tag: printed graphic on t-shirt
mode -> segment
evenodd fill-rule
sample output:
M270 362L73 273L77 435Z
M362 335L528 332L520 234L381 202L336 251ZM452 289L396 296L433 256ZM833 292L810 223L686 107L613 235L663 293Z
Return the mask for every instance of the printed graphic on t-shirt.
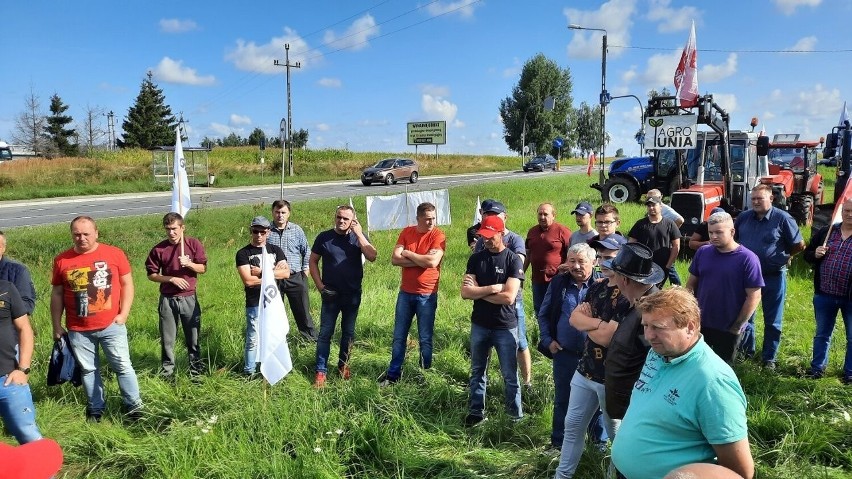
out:
M112 309L111 302L111 284L112 272L107 263L102 261L94 262L93 267L82 267L66 271L66 282L70 290L74 293L77 317L86 317L103 311Z

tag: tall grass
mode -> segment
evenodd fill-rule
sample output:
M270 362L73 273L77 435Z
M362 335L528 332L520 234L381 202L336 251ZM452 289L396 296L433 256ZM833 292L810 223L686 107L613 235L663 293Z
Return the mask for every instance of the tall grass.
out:
M34 321L37 332L35 363L31 379L42 433L61 442L67 459L59 478L326 478L338 477L551 478L557 462L540 452L549 439L553 379L549 361L534 352L534 392L523 395L525 419L516 425L502 412L502 382L493 363L486 410L491 420L470 432L461 426L467 407L469 317L472 303L460 299L459 290L468 253L465 237L477 196L501 198L509 210L508 227L522 235L536 222L535 209L542 200L556 204L558 221L574 226L568 213L580 200L600 201L585 176L539 175L521 180L451 189L453 225L444 226L449 241L440 284L433 369L424 372L417 367L416 341L411 343L402 382L381 390L375 382L389 362L394 307L400 272L388 260L399 231L372 232L369 236L380 252L378 261L366 265L364 292L352 359L353 379L347 382L332 374L325 390L313 390L314 346L290 335L295 370L275 388L240 378L244 322L244 295L234 267L234 252L248 242L248 221L257 214L268 214L269 204L217 209L197 208L188 215L187 233L203 240L210 258L209 272L199 280L199 299L203 307L202 349L211 370L197 385L181 374L174 385L158 380L159 344L156 309L157 287L145 278L142 265L147 252L163 235L159 215L99 221L101 241L123 247L135 268L136 296L129 324L132 359L138 373L146 414L142 421L126 425L119 416L120 402L114 378L107 380L109 411L100 425L84 422L85 397L78 388L45 386L44 375L51 346L49 310L49 274L53 256L70 245L67 225L7 230L9 255L30 265L39 295ZM798 378L809 362L813 330L811 271L798 257L790 277L784 332L777 372L769 372L748 361L735 367L748 396L750 436L760 478L843 478L852 476L852 389L838 382L846 340L839 330L830 351L829 377L815 382ZM293 220L303 226L310 238L330 227L333 209L343 198L294 203ZM586 451L576 477L604 478L601 453ZM645 213L640 205L624 205L620 230L625 231ZM187 366L184 349L178 345L178 371L185 374ZM319 297L311 290L313 317L318 320ZM530 337L538 334L532 315L527 312ZM364 217L364 198L355 198L355 207ZM683 260L676 265L685 278L688 264Z

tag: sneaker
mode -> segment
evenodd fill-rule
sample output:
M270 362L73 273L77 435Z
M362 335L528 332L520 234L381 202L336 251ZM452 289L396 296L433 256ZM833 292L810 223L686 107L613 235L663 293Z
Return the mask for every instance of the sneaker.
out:
M544 456L551 457L551 458L556 457L558 458L561 454L561 448L557 447L553 445L548 445L542 450L541 454Z
M348 364L344 364L344 365L339 367L338 370L343 380L349 380L351 377L351 372L350 368Z
M397 378L389 377L385 371L378 379L378 383L381 388L387 387L396 383L400 380Z
M775 361L768 360L764 360L762 363L763 368L769 370L774 370L776 369L776 365Z
M820 370L816 370L810 369L805 373L805 377L809 379L814 379L814 380L823 378L824 374L824 372Z
M318 388L317 389L325 387L326 379L326 373L324 372L317 372L315 377L314 388Z
M102 418L102 413L98 412L94 413L86 411L86 421L90 423L100 423Z
M138 421L142 419L144 415L143 406L140 405L126 411L124 416L128 420L132 422Z
M482 424L487 421L487 417L472 414L468 414L464 420L464 427L471 428L476 427Z
M852 384L852 376L844 376L841 380L841 381L844 385L848 385Z

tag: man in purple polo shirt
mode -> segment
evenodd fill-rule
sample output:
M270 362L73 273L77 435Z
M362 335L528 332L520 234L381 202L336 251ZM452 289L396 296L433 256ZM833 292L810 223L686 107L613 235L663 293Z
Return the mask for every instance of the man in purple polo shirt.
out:
M709 217L707 223L710 244L699 247L689 268L690 275L686 287L695 293L701 312L701 331L705 341L710 348L731 366L736 356L736 350L746 323L756 309L761 299L761 289L764 285L760 262L755 254L734 240L734 225L732 217L727 212L718 212Z
M201 357L199 342L201 311L196 295L197 275L206 272L207 257L204 247L198 239L186 236L183 217L179 213L172 212L164 215L163 222L167 238L153 247L145 263L148 279L159 284L160 296L158 309L161 340L161 376L168 378L173 377L175 366L174 347L176 339L178 321L182 326L189 359L190 375L196 375L203 372L203 363Z

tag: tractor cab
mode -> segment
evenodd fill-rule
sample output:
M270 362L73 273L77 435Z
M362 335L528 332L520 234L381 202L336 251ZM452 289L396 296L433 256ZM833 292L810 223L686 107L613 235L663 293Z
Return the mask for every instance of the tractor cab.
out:
M762 176L759 182L771 186L773 191L773 206L789 212L800 225L810 225L813 221L815 205L820 205L824 202L823 194L824 182L817 170L818 162L818 150L821 146L821 141L802 141L799 134L776 134L770 143L763 139L759 154L768 159L768 174Z

